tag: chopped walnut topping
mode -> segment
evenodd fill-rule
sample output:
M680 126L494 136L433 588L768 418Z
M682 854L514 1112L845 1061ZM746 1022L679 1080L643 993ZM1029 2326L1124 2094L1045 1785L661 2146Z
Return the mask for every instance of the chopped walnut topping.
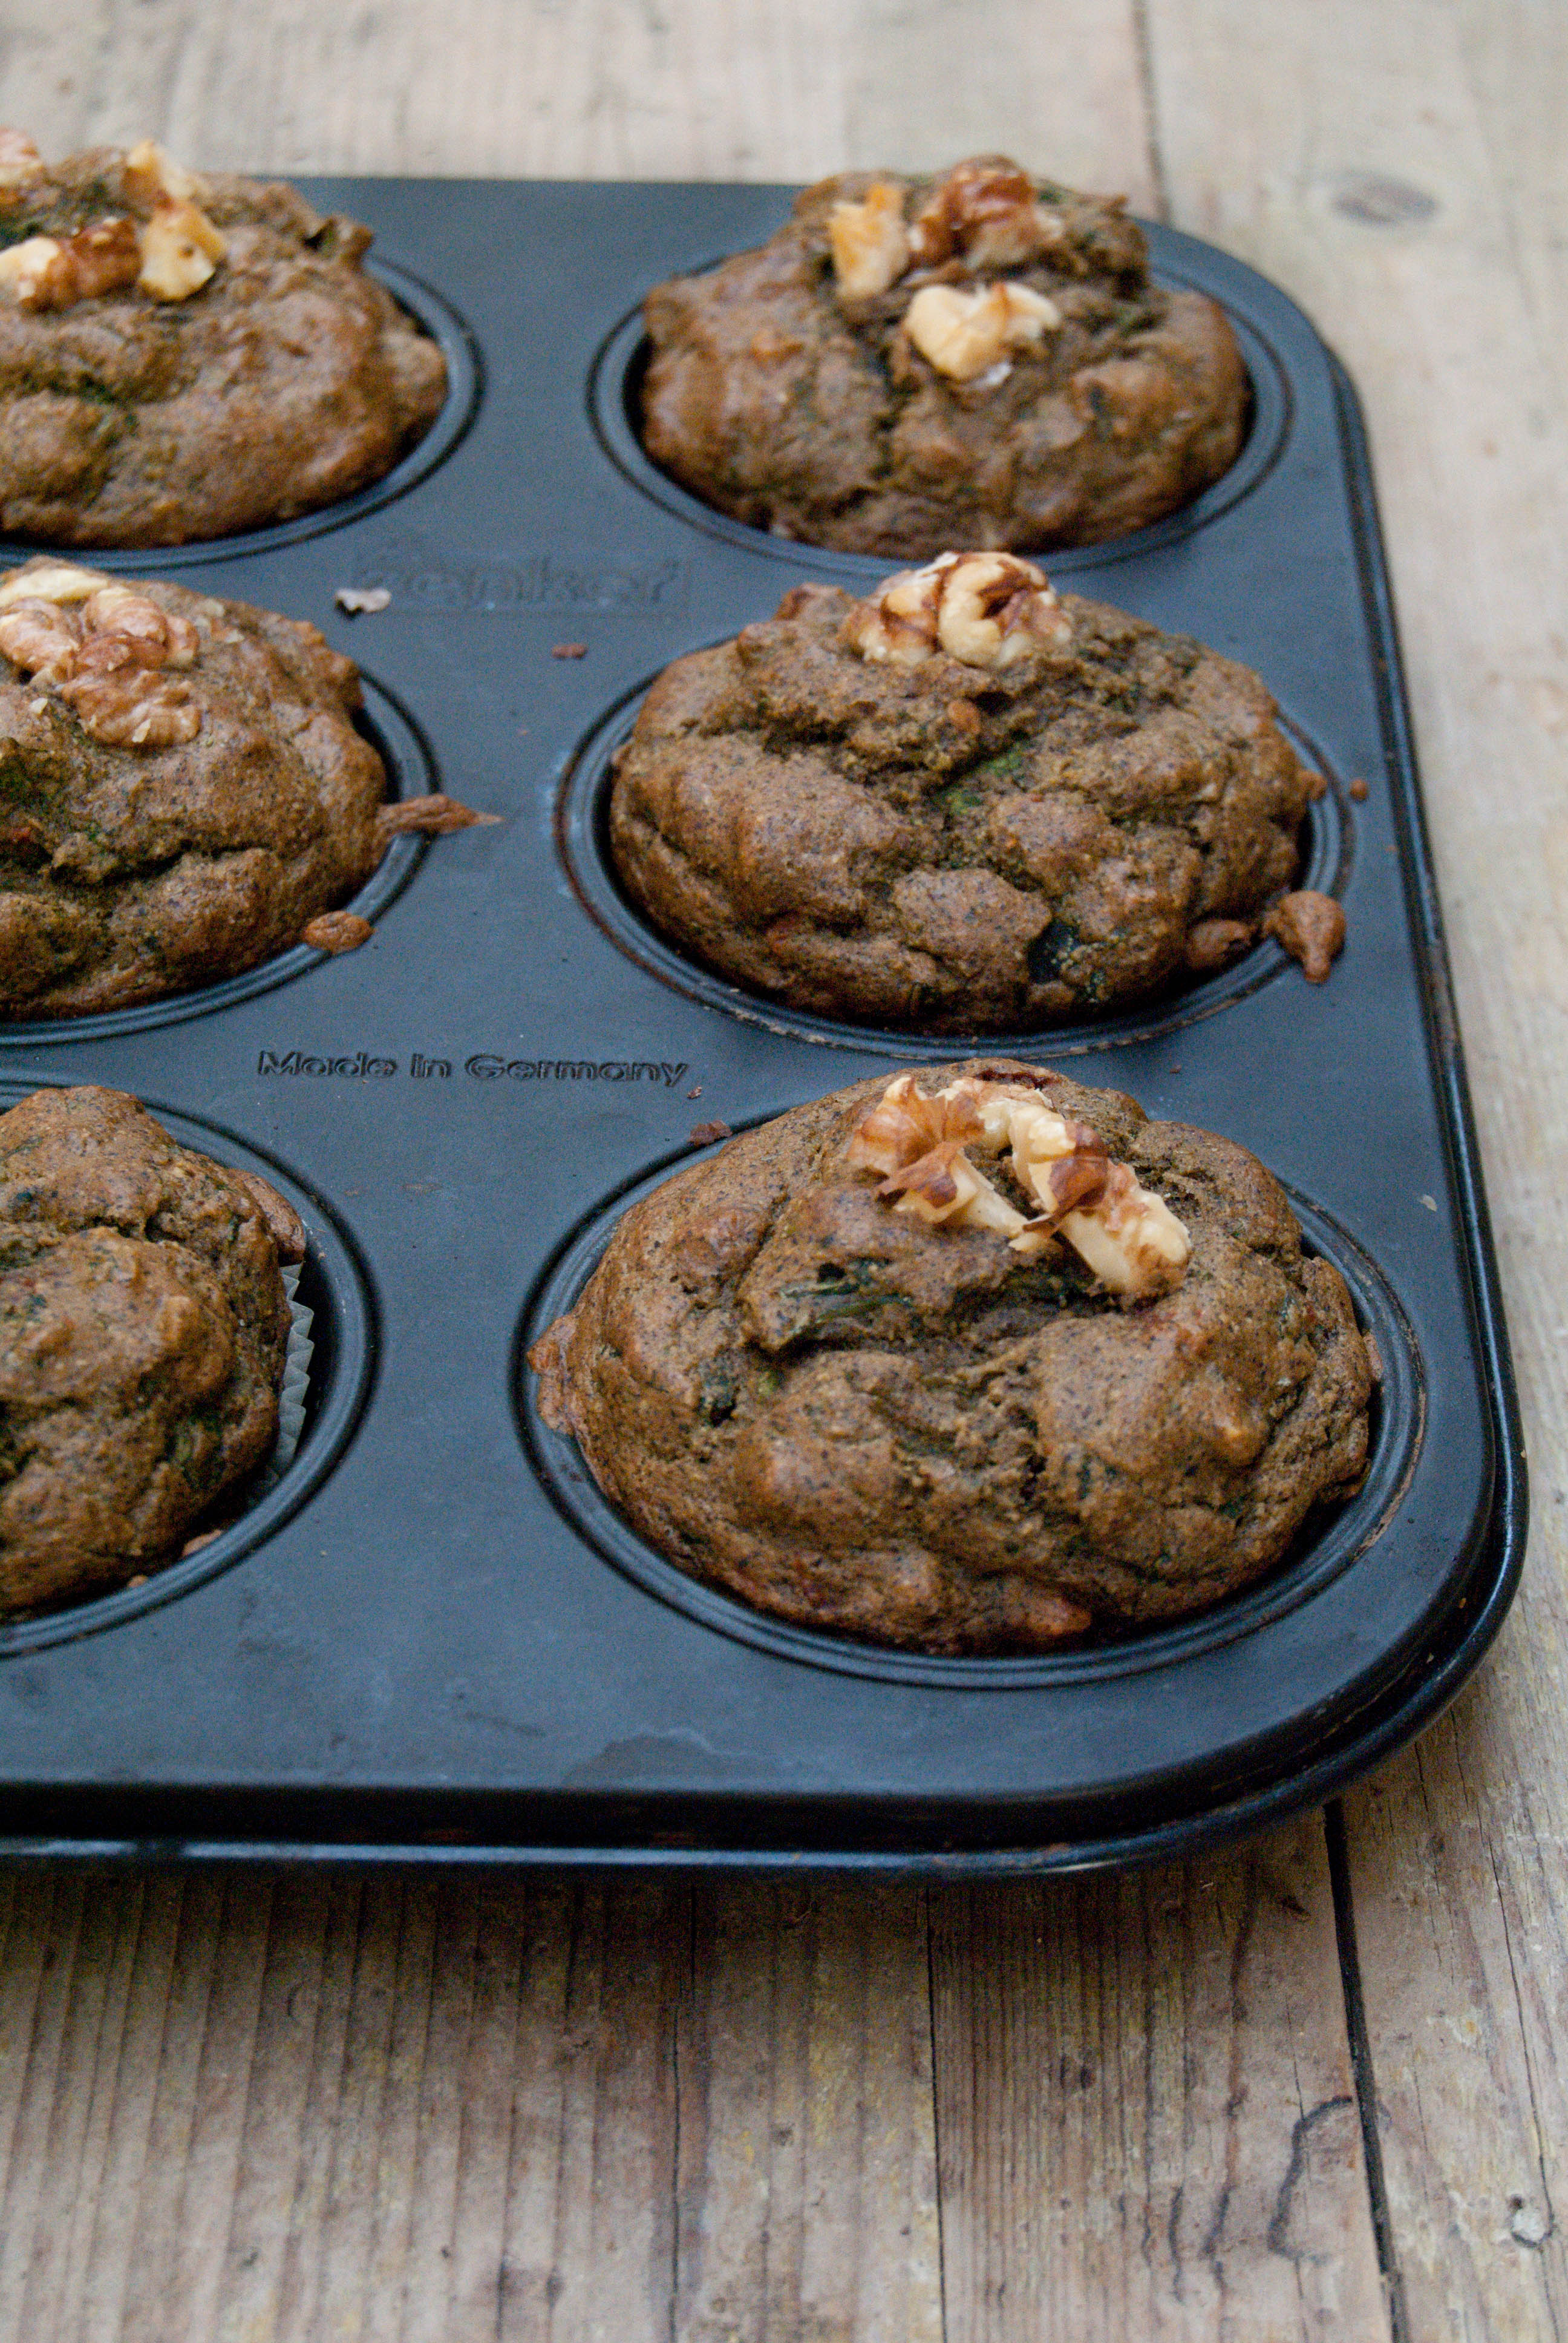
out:
M13 573L0 587L0 651L20 672L55 690L92 737L107 745L153 749L177 745L195 738L203 719L187 686L165 670L194 667L200 640L189 620L165 611L149 598L101 574L41 560Z
M1262 932L1274 938L1299 961L1308 980L1317 984L1326 981L1334 960L1344 946L1347 923L1343 908L1335 899L1311 889L1288 893L1264 915Z
M959 252L976 268L1013 266L1038 258L1062 241L1066 229L1060 216L1038 204L1028 174L999 157L960 164L933 187L911 225L910 240L914 259L922 266L939 266Z
M227 250L226 239L193 202L166 195L156 197L152 217L141 232L141 269L137 281L141 289L162 300L179 301L189 297L208 281Z
M149 138L139 142L126 153L122 180L131 199L152 208L160 195L185 201L194 201L207 194L206 183L174 161L158 143Z
M40 174L45 167L43 158L30 136L20 130L9 127L0 127L0 190L10 190L25 185Z
M25 238L0 252L0 293L7 294L23 308L40 310L66 307L75 297L73 270L61 241L42 235Z
M913 666L940 651L969 665L995 671L1047 646L1060 646L1070 639L1071 627L1047 577L1035 565L1008 553L944 554L921 569L898 573L854 608L845 621L843 638L849 647L870 660Z
M64 605L85 601L115 582L105 573L95 572L80 566L42 558L8 572L0 582L0 611L22 600Z
M836 201L828 224L837 290L842 298L859 301L885 293L905 271L910 258L911 242L904 222L902 188L890 181L876 182L859 201Z
M17 603L0 615L0 652L25 675L32 675L39 683L55 684L76 672L78 639L73 626L50 603Z
M81 228L65 245L75 281L74 298L84 299L126 287L136 283L141 265L141 249L136 224L127 216L118 216Z
M188 685L146 669L127 667L110 673L82 673L58 685L59 697L73 708L86 732L105 745L155 749L182 744L195 738L201 727L201 709L192 702Z
M146 217L112 216L88 224L67 237L33 236L0 253L0 294L29 310L64 309L84 300L136 286L158 300L184 300L206 282L227 250L226 239L195 200L206 192L202 182L176 165L152 141L143 141L127 155L122 174L126 200ZM0 130L0 192L24 185L45 167L35 146L23 133Z
M989 1228L1007 1237L1011 1249L1027 1257L1053 1252L1058 1238L1067 1242L1107 1290L1123 1302L1152 1298L1180 1284L1191 1252L1188 1232L1161 1198L1142 1188L1128 1165L1111 1160L1098 1133L1060 1115L1032 1089L1005 1081L963 1079L928 1097L908 1074L898 1079L857 1128L848 1149L850 1164L881 1174L879 1195L933 1225ZM1032 1218L1017 1210L970 1161L970 1151L1000 1153L1006 1147L1019 1184L1041 1208Z
M971 382L1009 363L1010 351L1039 344L1048 331L1061 326L1061 312L1049 297L1020 284L1000 282L971 291L943 285L924 286L912 297L902 324L910 342L939 373L957 382Z

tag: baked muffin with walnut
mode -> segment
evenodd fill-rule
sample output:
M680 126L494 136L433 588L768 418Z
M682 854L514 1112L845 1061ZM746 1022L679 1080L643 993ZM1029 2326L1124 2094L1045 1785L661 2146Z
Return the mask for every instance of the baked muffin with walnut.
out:
M315 509L379 479L428 428L446 397L446 365L438 347L361 266L371 233L348 218L321 218L286 186L218 174L197 179L147 140L127 151L98 147L48 166L25 133L0 131L0 531L49 542L86 546L165 546L250 529Z
M297 941L307 924L363 885L385 850L378 817L386 779L380 759L352 722L360 697L357 670L311 626L162 579L134 583L43 556L0 578L0 1014L34 1019L119 1009L229 976Z
M949 554L858 600L836 588L793 588L772 619L674 663L655 684L617 761L608 822L614 861L628 893L677 944L738 982L817 1013L963 1031L1026 1028L1111 1008L1224 961L1252 940L1263 909L1291 885L1308 795L1318 787L1280 730L1270 692L1248 669L1103 604L1054 592L1039 568L1011 554Z
M1151 281L1144 236L1119 198L1093 198L1032 176L1008 157L989 156L926 179L890 173L842 173L803 192L788 224L760 248L654 289L644 307L651 353L641 394L645 444L652 458L691 491L736 518L805 542L862 553L925 558L953 543L1027 549L1092 543L1127 533L1187 503L1232 463L1244 439L1251 388L1224 313L1207 297Z
M0 1611L10 1613L84 1598L169 1563L275 1447L291 1311L278 1264L304 1258L306 1234L292 1209L265 1182L177 1145L133 1098L89 1087L37 1092L0 1115Z
M1367 1454L1370 1363L1344 1282L1332 1265L1306 1256L1284 1192L1260 1162L1236 1143L1181 1124L1149 1121L1132 1100L1014 1061L975 1061L863 1083L790 1111L679 1172L624 1215L578 1304L532 1348L544 1421L575 1439L602 1490L638 1532L688 1574L795 1623L933 1653L1026 1653L1084 1635L1151 1626L1211 1604L1276 1564L1315 1508L1358 1487Z

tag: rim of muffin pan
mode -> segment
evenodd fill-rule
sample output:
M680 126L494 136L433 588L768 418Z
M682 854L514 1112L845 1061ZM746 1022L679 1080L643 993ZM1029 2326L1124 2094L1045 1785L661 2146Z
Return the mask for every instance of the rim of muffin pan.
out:
M80 1016L10 1017L0 1022L0 1050L36 1050L44 1042L93 1041L176 1023L219 1011L292 981L335 956L299 942L230 978L125 1008ZM440 789L433 751L413 717L387 689L361 672L365 703L355 718L355 728L380 755L387 778L387 803L429 794ZM366 884L340 908L374 923L405 890L423 859L429 841L417 833L395 838Z
M363 265L440 347L447 368L447 395L428 429L381 478L349 495L287 519L235 534L146 548L104 547L0 535L0 559L19 562L42 553L117 573L146 574L267 553L355 523L398 498L424 480L455 450L472 427L484 389L484 372L479 343L466 320L434 287L407 269L372 253Z
M1340 1503L1313 1509L1285 1555L1258 1580L1194 1615L1166 1625L1132 1629L1061 1651L1015 1655L938 1655L900 1649L785 1622L683 1572L635 1530L600 1490L574 1440L546 1426L538 1408L538 1378L527 1364L528 1349L581 1295L623 1214L678 1172L725 1142L703 1150L686 1149L624 1184L578 1222L542 1270L525 1305L515 1345L512 1368L514 1409L529 1464L558 1513L598 1556L657 1600L708 1628L788 1660L852 1676L980 1692L1111 1682L1196 1658L1259 1633L1313 1599L1373 1546L1402 1507L1423 1444L1427 1409L1425 1368L1411 1322L1392 1286L1372 1257L1337 1221L1284 1182L1308 1254L1328 1260L1345 1278L1360 1328L1374 1338L1383 1371L1371 1395L1368 1470L1359 1493ZM759 1115L739 1128L753 1130L774 1117Z
M569 762L557 798L554 822L558 854L578 901L593 923L632 961L680 995L776 1034L835 1048L940 1062L974 1048L1017 1055L1048 1046L1060 1056L1076 1056L1159 1038L1206 1020L1289 972L1301 974L1293 959L1272 939L1262 938L1212 977L1182 977L1115 1012L1017 1030L930 1031L859 1022L794 1008L782 999L738 984L690 956L631 900L616 870L608 838L613 757L627 739L655 678L648 678L616 701L582 741ZM1305 729L1281 713L1279 725L1304 761L1328 786L1306 809L1297 886L1340 898L1349 881L1355 827L1343 783Z
M218 1503L225 1524L202 1546L149 1572L144 1583L0 1622L0 1661L115 1628L178 1599L246 1558L281 1528L317 1490L338 1462L364 1414L374 1375L376 1322L370 1283L351 1236L319 1193L275 1158L216 1124L145 1098L141 1101L175 1141L223 1164L256 1172L286 1197L307 1226L307 1242L297 1289L299 1302L312 1312L310 1365L303 1426L294 1459L269 1485L267 1462ZM44 1088L71 1087L56 1081L29 1081L0 1077L0 1111Z
M677 482L648 456L640 432L640 394L652 350L639 303L612 327L592 362L587 388L595 435L609 461L643 494L690 526L733 546L808 567L815 574L850 585L880 578L900 565L900 556L852 554L783 536L727 515ZM1163 287L1198 291L1217 301L1236 335L1251 385L1246 438L1229 468L1184 506L1147 526L1091 545L1020 550L1045 563L1054 578L1139 558L1200 531L1254 490L1276 466L1289 439L1295 405L1284 363L1269 340L1248 317L1181 268L1162 266L1151 272L1153 281ZM680 270L683 276L707 275L732 256L725 254Z

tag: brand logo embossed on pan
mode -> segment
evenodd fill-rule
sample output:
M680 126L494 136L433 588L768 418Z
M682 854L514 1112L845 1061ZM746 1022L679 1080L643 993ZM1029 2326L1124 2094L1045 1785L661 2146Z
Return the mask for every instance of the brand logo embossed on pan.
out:
M641 563L523 552L501 558L472 558L415 537L397 537L365 551L355 563L354 587L389 593L389 607L417 611L475 613L561 609L610 613L677 610L687 606L689 566L676 557Z
M259 1077L363 1080L382 1081L404 1074L408 1080L452 1080L456 1070L469 1080L551 1082L636 1083L672 1089L692 1070L687 1062L613 1060L508 1058L498 1053L477 1052L460 1061L414 1051L405 1068L399 1060L359 1051L333 1055L314 1054L296 1049L286 1051L261 1049L255 1070Z

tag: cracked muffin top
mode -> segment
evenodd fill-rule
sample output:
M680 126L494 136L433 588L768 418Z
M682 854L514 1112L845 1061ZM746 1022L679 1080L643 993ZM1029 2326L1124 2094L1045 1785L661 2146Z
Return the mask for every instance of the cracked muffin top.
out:
M655 684L617 761L609 819L611 853L628 893L678 945L735 980L810 1012L958 1031L1019 1030L1104 1011L1221 964L1253 940L1261 915L1295 875L1301 820L1318 782L1282 735L1269 690L1247 668L1105 605L1054 592L1041 571L1015 555L946 555L858 601L836 588L793 588L772 619L674 663Z
M1251 388L1232 330L1213 300L1151 281L1144 236L1118 197L1093 198L1030 175L1009 157L988 155L927 179L888 173L842 173L803 192L788 224L760 248L654 288L644 307L651 355L641 393L645 447L656 462L698 496L740 520L804 542L855 552L923 558L953 543L1030 549L1101 542L1147 524L1187 503L1233 462L1245 436Z
M636 1530L682 1570L782 1619L938 1654L1022 1652L1154 1624L1206 1607L1280 1562L1313 1509L1359 1487L1367 1455L1371 1362L1340 1272L1303 1253L1300 1230L1278 1182L1239 1144L1188 1126L1149 1121L1132 1100L1012 1061L977 1061L860 1084L788 1112L672 1177L625 1214L577 1304L530 1351L546 1423L575 1439L599 1485Z
M251 529L315 509L378 480L430 427L447 393L442 353L361 265L371 233L348 218L321 218L286 185L184 171L149 140L126 151L98 147L48 166L24 133L0 130L0 531L51 543L111 547L171 545Z
M135 582L42 556L0 578L0 1014L39 1018L120 1009L234 974L297 942L307 922L362 886L385 850L377 818L387 779L380 759L352 722L360 699L357 669L312 626L164 580Z
M256 1175L229 1170L174 1141L136 1100L109 1089L42 1090L0 1115L0 1611L12 1612L84 1598L174 1560L186 1538L273 1449L291 1317L278 1263L303 1259L306 1234L289 1205Z

